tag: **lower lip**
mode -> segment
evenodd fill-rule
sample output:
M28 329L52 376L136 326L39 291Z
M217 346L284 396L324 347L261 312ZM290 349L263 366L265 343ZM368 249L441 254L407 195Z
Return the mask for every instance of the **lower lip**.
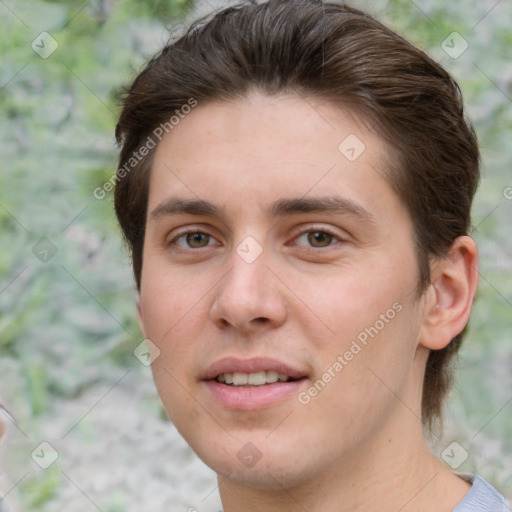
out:
M306 379L286 382L278 382L258 387L250 388L230 386L220 383L215 380L204 381L215 401L219 403L226 408L237 410L254 410L268 408L278 404L293 396L297 396L300 390L305 384Z

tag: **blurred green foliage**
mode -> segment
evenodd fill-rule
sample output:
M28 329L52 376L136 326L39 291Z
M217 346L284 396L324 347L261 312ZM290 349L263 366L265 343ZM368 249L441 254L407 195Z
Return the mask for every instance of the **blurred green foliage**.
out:
M134 367L138 365L132 351L142 339L134 312L134 290L128 256L124 250L113 213L111 195L100 201L94 198L93 190L111 177L116 168L116 150L113 135L118 108L117 93L167 38L163 25L174 25L192 2L188 0L67 1L54 2L14 1L0 4L0 118L1 160L0 225L2 244L0 255L0 393L23 430L37 439L40 426L49 421L57 401L74 399L95 383L109 378L111 366ZM20 485L23 504L27 510L43 510L66 479L53 467L41 474L28 476ZM58 44L57 50L47 58L41 58L30 46L42 31L49 32ZM34 245L46 236L56 245L57 253L47 262L40 261L33 252Z
M111 195L97 201L92 192L115 173L117 156L113 135L118 108L116 97L121 86L129 82L144 63L167 40L166 26L182 23L178 19L193 3L188 0L92 0L28 1L14 0L0 3L0 123L1 156L0 225L2 248L0 255L0 393L11 407L22 428L36 437L39 430L51 417L56 402L74 399L95 383L106 380L114 367L140 368L132 353L142 338L136 322L130 264L113 213ZM416 3L406 0L384 2L378 17L432 54L456 76L465 97L468 113L476 126L483 152L483 180L474 208L474 235L481 247L481 286L462 355L458 383L448 415L470 444L472 434L486 425L475 444L485 437L503 439L503 449L512 451L510 408L485 425L510 397L512 356L510 348L512 308L512 201L504 198L503 189L512 185L511 104L512 91L510 5L504 5L477 23L485 12L477 2L447 4L439 0ZM24 506L29 510L52 510L51 502L64 478L54 469L36 477L30 476L21 485ZM439 44L454 30L470 41L468 54L455 61L443 53ZM58 42L58 48L49 58L41 58L30 45L45 30ZM34 245L47 236L58 251L48 262L42 262L33 251ZM473 463L498 484L508 478L509 465L499 474L497 460L488 467L473 458ZM114 494L104 510L122 510L123 498Z
M114 362L127 362L119 348L140 338L133 314L133 293L123 294L133 288L129 279L129 260L120 247L120 236L112 211L111 196L101 201L93 198L93 190L111 177L116 168L116 151L113 135L118 108L116 94L164 40L154 41L151 34L163 36L162 25L183 12L192 2L186 1L98 1L12 2L3 8L0 24L2 43L0 112L0 133L2 140L2 186L0 222L5 249L0 254L0 275L6 289L1 295L0 342L3 356L28 359L27 388L31 395L32 413L39 414L44 400L44 391L50 389L64 396L72 396L86 379L102 373L86 363L111 354ZM37 55L30 45L43 28L58 42L58 49L46 59ZM47 263L40 262L30 249L43 237L48 237L57 246L57 254ZM52 363L67 370L64 376L48 370Z

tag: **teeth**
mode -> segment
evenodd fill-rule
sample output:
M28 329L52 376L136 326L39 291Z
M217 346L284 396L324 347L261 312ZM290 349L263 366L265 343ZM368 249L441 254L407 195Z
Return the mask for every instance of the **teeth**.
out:
M241 373L235 372L233 375L233 384L236 386L242 385L246 385L248 382L248 374Z
M288 376L274 371L262 371L248 374L239 372L222 374L218 375L216 379L219 382L229 384L236 386L260 386L273 383L280 381L285 382L290 380Z
M278 378L278 373L274 371L267 371L266 374L266 382L268 383L272 383L277 382Z
M262 385L266 383L266 373L267 372L263 371L261 372L253 373L249 374L248 379L248 384L253 385Z

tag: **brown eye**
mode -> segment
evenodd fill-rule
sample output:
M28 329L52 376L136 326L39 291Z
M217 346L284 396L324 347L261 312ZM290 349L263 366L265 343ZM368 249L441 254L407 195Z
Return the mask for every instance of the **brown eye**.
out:
M203 247L208 245L210 238L211 237L207 234L199 232L189 233L185 235L186 242L189 247L194 248L198 248Z
M308 242L314 247L326 247L330 245L334 239L333 235L324 231L311 231L307 233Z
M210 235L206 233L197 231L189 231L183 233L175 238L170 242L170 245L175 245L181 248L188 249L197 249L212 245L215 243L215 239Z

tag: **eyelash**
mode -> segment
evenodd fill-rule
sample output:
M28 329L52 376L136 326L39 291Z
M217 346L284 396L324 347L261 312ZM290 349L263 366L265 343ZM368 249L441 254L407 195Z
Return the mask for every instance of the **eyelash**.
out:
M344 240L337 234L333 230L326 228L322 227L320 228L310 228L299 233L293 238L295 240L301 237L310 233L314 233L319 232L327 234L331 236L338 242L343 242ZM201 231L197 229L190 229L180 233L173 238L169 243L169 245L176 245L176 243L179 239L187 236L193 234L199 234L206 235L210 237L210 239L215 239L213 236L206 232ZM321 249L328 249L336 244L332 243L327 246L323 247L305 246L300 246L310 251L312 250L315 251ZM193 251L210 247L209 243L208 245L198 248L187 247L177 246L183 249L193 250Z

